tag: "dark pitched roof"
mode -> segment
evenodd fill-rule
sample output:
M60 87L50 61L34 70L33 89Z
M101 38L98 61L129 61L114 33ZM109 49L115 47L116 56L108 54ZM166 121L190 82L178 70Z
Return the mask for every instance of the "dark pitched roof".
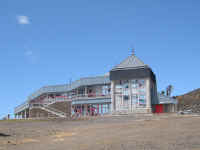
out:
M44 93L62 92L66 92L72 90L81 86L85 86L100 84L108 84L110 83L109 76L107 75L103 75L105 76L100 76L92 77L82 78L73 82L70 84L58 85L46 86L41 88L28 97L28 100L31 100L40 95Z
M72 84L55 85L49 86L45 86L41 88L29 96L27 100L23 103L15 108L15 110L16 112L18 108L24 107L28 107L28 102L37 97L45 93L63 92L66 92L72 90L81 86L86 86L102 84L110 84L110 82L109 75L103 75L105 76L100 76L92 77L82 78L71 83Z
M147 66L149 65L144 64L144 62L134 55L130 55L132 56L129 56L119 64L112 69L113 70L130 69L139 68L149 67Z

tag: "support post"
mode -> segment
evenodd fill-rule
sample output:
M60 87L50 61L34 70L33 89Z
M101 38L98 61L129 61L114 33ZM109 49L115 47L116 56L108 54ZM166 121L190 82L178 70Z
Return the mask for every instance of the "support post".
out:
M87 86L85 86L85 94L84 94L86 98L87 96Z
M24 111L24 118L26 119L27 118L26 109Z
M148 79L147 77L146 84L146 103L147 113L151 113L151 83L149 82L151 82L149 77Z
M129 97L130 95L129 104L129 110L131 113L133 108L132 99L132 88L131 79L129 82Z
M116 107L115 96L115 82L113 81L111 81L111 111L112 113L116 111Z

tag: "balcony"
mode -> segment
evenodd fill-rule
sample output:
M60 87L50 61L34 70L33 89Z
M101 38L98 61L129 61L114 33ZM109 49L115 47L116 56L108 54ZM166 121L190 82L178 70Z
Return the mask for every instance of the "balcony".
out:
M14 112L15 114L21 112L19 111L23 111L23 110L28 108L29 106L28 102L25 102L20 105L16 107L15 108Z
M59 102L68 101L70 102L76 100L88 100L92 99L90 100L99 99L107 99L111 98L111 95L109 94L103 95L105 94L88 93L90 94L81 94L70 96L59 96L51 97L47 97L41 101L39 102L31 102L33 103L29 102L32 104L37 104L35 105L35 106L31 105L31 107L36 107L38 106L36 106L38 104L45 105L54 104L52 103ZM17 113L24 110L25 109L29 108L30 104L27 102L24 103L20 105L15 108L15 113Z
M88 93L90 94L82 94L76 95L71 97L72 100L87 99L94 99L107 98L111 98L111 95L109 94L103 95L105 94Z
M70 96L62 96L48 97L43 100L43 102L39 102L40 103L45 104L49 104L47 105L57 102L69 101L70 102L76 100L83 100L102 99L104 98L105 99L111 98L111 95L109 94L106 95L102 94L91 93L89 94L81 94ZM38 103L38 102L34 102L37 103Z

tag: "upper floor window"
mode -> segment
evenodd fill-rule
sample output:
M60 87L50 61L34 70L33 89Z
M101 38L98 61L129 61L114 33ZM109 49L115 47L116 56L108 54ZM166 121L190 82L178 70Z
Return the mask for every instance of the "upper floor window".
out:
M133 89L139 88L138 87L138 80L131 80L131 85Z
M139 79L141 80L131 80L131 84L133 89L140 88L144 88L145 86L145 80L143 79Z
M138 84L139 88L144 88L145 86L145 80L141 79L143 80L138 80Z
M122 84L123 84L123 87L126 91L129 87L129 81L128 80L124 80Z
M106 86L102 86L102 94L106 95L110 93L110 86L108 85L104 85Z

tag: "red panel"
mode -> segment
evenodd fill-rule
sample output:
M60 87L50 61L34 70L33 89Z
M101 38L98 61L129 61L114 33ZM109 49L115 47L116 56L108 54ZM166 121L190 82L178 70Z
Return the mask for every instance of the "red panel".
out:
M163 113L163 104L157 104L155 107L155 113Z
M99 104L97 104L97 112L99 115Z

